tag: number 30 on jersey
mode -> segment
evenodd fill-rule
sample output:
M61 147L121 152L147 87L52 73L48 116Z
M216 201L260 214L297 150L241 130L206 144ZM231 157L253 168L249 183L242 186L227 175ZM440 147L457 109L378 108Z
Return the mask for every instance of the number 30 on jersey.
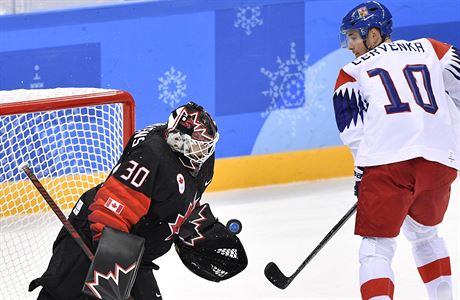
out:
M131 183L133 186L138 188L142 186L150 172L147 168L144 167L139 165L140 164L133 160L129 161L130 166L126 168L126 172L122 175L119 177L126 181Z

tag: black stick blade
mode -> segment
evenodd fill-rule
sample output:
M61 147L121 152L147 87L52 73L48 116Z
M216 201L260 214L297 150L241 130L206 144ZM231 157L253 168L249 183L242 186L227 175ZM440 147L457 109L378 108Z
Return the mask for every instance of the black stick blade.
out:
M274 262L269 262L265 268L264 273L266 277L272 284L281 289L285 289L290 283L292 280L284 275L279 268Z

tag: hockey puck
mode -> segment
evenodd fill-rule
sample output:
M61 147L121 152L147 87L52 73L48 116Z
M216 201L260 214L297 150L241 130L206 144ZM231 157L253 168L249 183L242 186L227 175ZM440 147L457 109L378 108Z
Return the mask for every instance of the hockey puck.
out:
M237 234L241 232L242 228L242 224L239 220L235 219L232 219L228 221L226 226L229 231L234 234Z

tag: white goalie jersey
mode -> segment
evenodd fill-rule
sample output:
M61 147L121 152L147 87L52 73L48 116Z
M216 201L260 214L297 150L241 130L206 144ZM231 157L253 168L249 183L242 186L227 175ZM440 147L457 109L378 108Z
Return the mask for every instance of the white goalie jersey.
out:
M357 58L341 69L337 81L333 98L336 119L341 139L352 151L357 166L368 166L379 165L402 161L418 157L423 157L428 160L437 162L460 170L460 50L450 45L431 39L420 39L411 41L400 40L389 43L384 43Z

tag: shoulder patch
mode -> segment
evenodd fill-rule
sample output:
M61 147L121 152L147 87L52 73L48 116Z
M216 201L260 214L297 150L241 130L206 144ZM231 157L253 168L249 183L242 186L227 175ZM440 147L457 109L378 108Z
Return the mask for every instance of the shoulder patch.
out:
M119 215L122 211L124 209L124 205L122 204L116 200L110 197L109 197L107 201L105 202L104 206L113 212Z

